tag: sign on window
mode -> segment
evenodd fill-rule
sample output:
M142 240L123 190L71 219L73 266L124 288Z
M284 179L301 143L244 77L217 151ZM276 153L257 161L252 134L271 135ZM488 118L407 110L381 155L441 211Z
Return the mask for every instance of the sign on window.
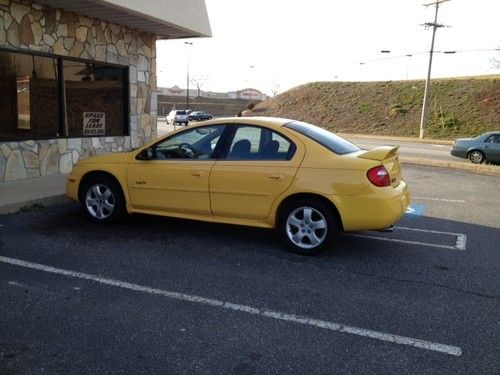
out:
M105 135L105 112L83 112L83 136L98 136Z

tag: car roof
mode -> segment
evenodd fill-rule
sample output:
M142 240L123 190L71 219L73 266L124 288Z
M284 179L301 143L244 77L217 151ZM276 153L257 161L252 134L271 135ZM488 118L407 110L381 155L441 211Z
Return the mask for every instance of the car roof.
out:
M231 117L219 118L203 122L206 124L217 124L221 123L239 125L243 124L250 125L265 126L276 129L280 128L285 124L286 124L295 120L274 117L256 116L250 117Z

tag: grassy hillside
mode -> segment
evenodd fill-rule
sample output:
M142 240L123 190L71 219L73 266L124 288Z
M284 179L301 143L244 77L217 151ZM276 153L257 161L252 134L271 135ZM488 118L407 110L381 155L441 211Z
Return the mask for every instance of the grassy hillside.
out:
M257 105L254 109L254 114L291 118L309 122L337 132L405 136L418 136L424 88L424 81L390 81L388 82L314 82L297 87ZM467 136L476 135L489 130L500 130L500 75L474 78L433 80L429 108L429 123L425 138L453 139L459 136Z

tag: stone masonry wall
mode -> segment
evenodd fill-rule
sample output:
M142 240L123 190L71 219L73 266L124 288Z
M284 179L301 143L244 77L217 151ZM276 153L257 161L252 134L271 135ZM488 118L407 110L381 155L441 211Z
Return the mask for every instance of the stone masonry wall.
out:
M14 142L0 142L0 182L48 175L69 173L72 167L79 159L98 154L123 151L142 144L156 138L156 36L133 30L114 24L47 7L26 0L0 0L0 47L21 51L35 51L129 66L130 118L130 136L72 138L68 139L62 138L50 140L33 140Z

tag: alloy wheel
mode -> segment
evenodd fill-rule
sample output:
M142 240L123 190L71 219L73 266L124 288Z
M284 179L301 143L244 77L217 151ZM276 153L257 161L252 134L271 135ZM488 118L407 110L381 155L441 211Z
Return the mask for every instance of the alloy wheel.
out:
M92 217L96 219L102 220L110 217L114 210L116 201L113 193L111 189L107 186L103 184L98 183L91 186L87 191L85 201L87 210Z
M469 156L470 161L475 164L481 164L484 158L483 154L479 151L472 151Z
M291 212L286 221L286 230L288 237L293 244L303 249L312 249L322 244L327 235L327 221L320 211L312 207L304 206L306 207L300 207Z

